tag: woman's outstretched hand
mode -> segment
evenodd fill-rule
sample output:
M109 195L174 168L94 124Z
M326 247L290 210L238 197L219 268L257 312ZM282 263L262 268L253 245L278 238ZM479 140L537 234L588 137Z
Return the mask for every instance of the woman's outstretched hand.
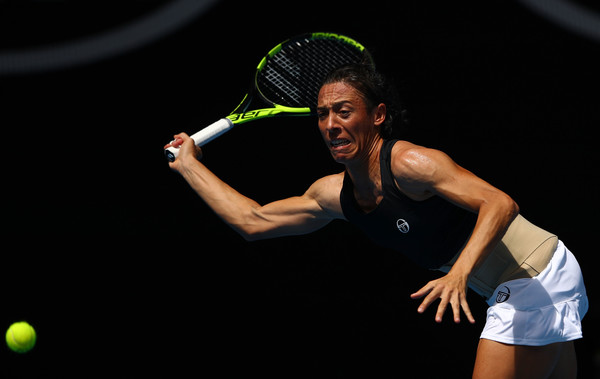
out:
M462 309L468 320L471 324L475 322L466 299L467 285L467 278L450 273L436 280L430 281L426 285L416 292L410 295L412 299L424 298L418 309L418 313L423 313L435 300L440 299L435 319L436 322L440 323L449 303L452 308L455 323L460 323L460 309Z

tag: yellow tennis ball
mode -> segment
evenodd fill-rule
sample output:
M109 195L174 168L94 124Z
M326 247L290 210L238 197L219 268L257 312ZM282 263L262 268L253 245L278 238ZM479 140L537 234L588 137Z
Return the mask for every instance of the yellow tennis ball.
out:
M9 348L14 351L20 353L25 353L32 349L36 342L36 333L33 327L26 322L16 322L11 325L8 329L6 333L6 341Z

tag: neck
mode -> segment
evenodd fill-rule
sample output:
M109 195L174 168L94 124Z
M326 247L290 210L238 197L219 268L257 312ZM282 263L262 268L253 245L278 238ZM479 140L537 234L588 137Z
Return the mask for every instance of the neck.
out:
M346 170L352 181L356 190L360 193L364 194L369 193L373 194L376 190L380 189L380 175L380 151L383 143L383 139L377 137L370 145L368 149L365 149L365 153L361 155L361 157L354 162L346 164Z

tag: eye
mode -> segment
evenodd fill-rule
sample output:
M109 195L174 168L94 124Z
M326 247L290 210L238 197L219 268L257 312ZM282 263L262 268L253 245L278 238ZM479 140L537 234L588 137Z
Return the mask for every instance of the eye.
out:
M347 110L343 109L345 110L341 110L338 112L341 118L345 119L349 117L351 113L351 111L349 110Z

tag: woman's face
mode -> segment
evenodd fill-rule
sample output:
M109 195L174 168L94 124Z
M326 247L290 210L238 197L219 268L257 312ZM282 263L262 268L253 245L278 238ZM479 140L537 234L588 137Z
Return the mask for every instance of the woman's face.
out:
M373 109L369 109L359 92L353 87L343 82L337 82L324 85L319 92L317 111L319 128L323 138L336 162L346 164L354 160L366 156L373 147L375 142L379 137L379 126L385 118L385 105L381 104ZM383 118L381 115L380 108L383 108Z

